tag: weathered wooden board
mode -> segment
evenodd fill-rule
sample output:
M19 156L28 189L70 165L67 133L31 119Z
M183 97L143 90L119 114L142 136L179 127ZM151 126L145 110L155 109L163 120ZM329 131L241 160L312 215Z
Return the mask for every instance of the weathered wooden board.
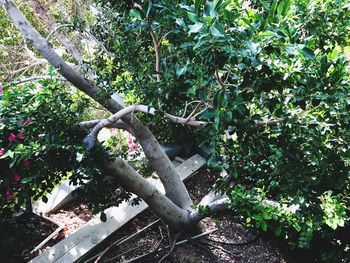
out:
M84 255L107 237L129 221L143 211L148 207L146 203L142 201L136 206L131 206L124 202L120 206L107 209L105 211L107 218L107 222L102 222L98 216L91 220L85 225L83 227L41 254L29 262L34 263L47 263L51 262L60 263L73 263ZM176 168L182 180L186 179L206 163L205 159L198 155L195 155L190 158L179 165ZM161 191L164 192L164 189L159 179L149 178L154 185Z

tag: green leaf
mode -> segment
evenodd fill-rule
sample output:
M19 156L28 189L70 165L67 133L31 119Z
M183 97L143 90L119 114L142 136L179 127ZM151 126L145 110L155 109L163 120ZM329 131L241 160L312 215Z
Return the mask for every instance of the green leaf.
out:
M26 177L22 179L21 182L22 184L26 184L31 182L33 179L33 177Z
M205 110L207 111L203 112L201 116L202 116L202 118L210 120L208 119L211 119L213 116L214 118L215 112L216 111L210 110Z
M273 21L274 15L275 12L277 7L278 1L276 0L274 0L271 5L268 19L270 23Z
M0 157L0 159L6 159L4 158L10 157L12 159L14 156L14 152L10 150L8 150L5 154Z
M304 47L303 49L299 49L300 53L306 58L310 59L311 60L315 60L316 58L315 54L314 53L310 48Z
M131 9L129 12L129 16L134 17L140 19L141 19L141 15L139 11L135 9Z
M220 121L220 116L217 112L214 118L214 122L213 125L216 131L217 130L218 130L219 125Z
M231 122L233 118L232 112L231 111L227 111L229 112L226 112L226 120L229 122Z
M76 161L81 162L83 158L84 154L82 153L77 152L76 155Z
M292 1L290 0L285 0L284 7L282 12L282 16L286 16L289 10L289 8L291 5Z
M43 196L42 199L43 202L46 203L48 202L48 198L45 196Z
M285 1L281 1L277 8L277 15L280 19L282 14L282 13L284 9L284 7Z
M203 27L203 23L198 22L193 25L190 25L189 28L188 34L189 32L189 34L194 33L198 33L202 28Z
M187 66L183 66L185 67L178 68L176 69L176 73L177 77L178 77L185 74L187 71Z
M100 215L100 219L102 222L106 222L107 221L107 217L105 213L103 212L102 211Z
M48 73L51 77L53 74L55 69L53 65L50 65L48 71Z
M198 19L196 14L191 12L188 12L187 14L189 19L194 23L198 22Z
M274 231L274 232L276 236L280 236L281 234L281 227L277 227Z
M255 31L255 29L253 25L252 25L248 19L244 18L242 18L242 21L246 24L254 31Z
M195 0L195 10L197 14L199 13L203 0Z
M186 25L184 21L185 20L181 18L177 18L175 22L176 24L182 27L186 27Z
M210 27L210 31L213 36L218 37L223 37L224 35L224 30L222 24L221 24L217 22L218 23L216 23Z
M152 2L153 1L149 0L148 4L148 8L146 14L146 18L150 17L149 16L150 11L151 11L152 6Z

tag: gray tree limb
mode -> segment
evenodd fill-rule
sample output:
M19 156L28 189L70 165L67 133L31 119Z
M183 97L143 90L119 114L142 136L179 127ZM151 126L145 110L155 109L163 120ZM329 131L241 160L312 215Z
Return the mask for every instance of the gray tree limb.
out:
M105 163L105 167L108 173L113 176L114 175L116 176L118 181L126 190L131 192L137 195L145 201L157 215L170 225L174 229L180 231L189 226L189 211L181 208L176 205L168 198L163 194L152 184L140 175L129 165L125 161L120 158L116 158L113 162Z
M80 65L83 61L83 57L79 50L76 47L65 35L57 30L57 28L59 28L54 21L51 16L47 7L38 1L36 0L30 0L31 3L35 12L34 13L38 18L45 22L45 23L50 29L51 30L56 32L53 32L53 33L59 42L63 43L62 44L78 63ZM51 37L49 33L48 39Z
M88 144L88 148L92 148L95 141L98 135L99 131L105 127L109 127L114 124L112 123L117 123L122 117L128 114L135 112L140 112L147 113L153 115L155 114L156 110L153 108L149 107L145 105L133 105L122 109L107 119L100 120L100 122L94 126L92 130L86 138L88 141L87 146ZM192 118L186 118L174 116L166 113L164 117L168 118L175 123L176 123L193 126L198 126L204 124L205 124L205 122L197 121Z
M48 44L45 38L38 33L38 32L28 21L12 0L5 0L5 7L8 15L12 22L19 28L26 39L43 57L47 59L50 64L54 66L61 75L76 87L96 101L111 112L116 113L124 107L111 98L107 99L102 99L99 97L100 89L84 78L80 75L70 66L64 61L60 57ZM153 168L157 173L165 188L166 194L175 204L182 208L191 209L192 201L185 186L168 157L160 147L159 143L149 129L136 118L126 115L121 119L130 126L141 145L147 158L151 163Z

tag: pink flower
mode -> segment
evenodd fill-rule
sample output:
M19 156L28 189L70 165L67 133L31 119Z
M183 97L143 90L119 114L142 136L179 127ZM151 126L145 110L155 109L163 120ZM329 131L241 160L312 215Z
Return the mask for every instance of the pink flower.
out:
M16 140L16 136L12 133L11 132L8 138L9 141L11 142L15 142Z
M7 182L5 185L4 183L5 192L5 196L7 200L14 199L16 196L16 194L10 192L9 186Z
M25 121L21 121L20 124L22 127L25 123Z
M13 180L16 184L17 183L20 181L21 181L21 177L19 175L15 174L13 174Z
M133 141L130 137L129 139L128 137L127 142L129 145L133 144Z
M14 199L16 196L16 194L12 193L8 190L7 190L5 194L6 195L6 199L9 200Z
M20 133L16 136L20 139L24 139L26 137L24 133Z
M0 87L0 93L2 93L4 89L2 88L4 87Z
M4 149L0 149L0 156L4 155L5 152Z
M252 187L252 185L248 184L244 184L244 188L247 190L250 190Z
M29 168L30 162L29 160L28 160L24 160L23 162L23 166L27 168L28 166Z
M27 123L31 123L32 122L32 118L28 117L27 119Z
M130 144L129 147L128 152L133 152L137 150L138 149L138 145L134 143Z

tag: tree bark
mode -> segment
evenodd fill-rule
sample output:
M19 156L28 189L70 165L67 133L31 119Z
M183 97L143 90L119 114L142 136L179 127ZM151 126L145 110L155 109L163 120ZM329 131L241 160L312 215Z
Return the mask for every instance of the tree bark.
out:
M100 89L84 78L65 62L61 58L48 44L45 38L41 36L38 32L27 20L12 0L5 0L5 7L8 15L12 21L21 31L27 40L43 57L47 59L50 64L53 65L58 72L71 83L111 112L116 113L124 107L111 98L107 99L102 99L100 95ZM121 119L130 126L141 145L147 158L150 162L153 168L157 173L164 186L166 193L170 200L180 207L191 210L192 202L186 188L168 157L160 147L159 143L148 128L144 125L135 117L131 118L130 114Z
M170 226L177 231L181 231L190 226L190 212L175 205L172 201L159 191L156 187L141 176L129 165L125 161L120 158L116 158L113 162L106 162L104 165L108 174L116 177L116 179L124 189L131 192L135 194L144 200L156 214L166 222Z

